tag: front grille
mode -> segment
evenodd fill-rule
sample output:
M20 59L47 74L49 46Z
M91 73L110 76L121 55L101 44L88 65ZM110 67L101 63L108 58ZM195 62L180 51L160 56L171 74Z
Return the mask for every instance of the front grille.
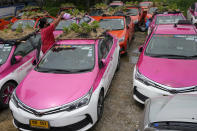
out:
M145 96L139 92L138 92L136 88L137 88L135 85L134 90L133 95L134 93L137 97L138 98L142 101L145 102L148 98L149 97Z
M81 121L67 126L61 127L50 127L50 129L42 129L34 128L29 125L20 123L20 122L15 119L14 120L15 125L19 128L28 130L39 131L74 131L79 130L83 128L89 124L91 123L91 124L93 123L92 118L88 115L86 115L86 118Z

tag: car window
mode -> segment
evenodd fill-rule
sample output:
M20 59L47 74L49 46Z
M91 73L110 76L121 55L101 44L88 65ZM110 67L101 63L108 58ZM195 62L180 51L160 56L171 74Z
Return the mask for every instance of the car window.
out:
M150 56L161 55L171 55L188 56L196 56L197 54L197 37L194 35L154 35L151 39L146 48L146 54Z
M125 27L124 23L124 19L101 19L100 22L100 27L104 29L115 30L123 30Z
M157 16L156 19L156 24L172 24L176 23L180 20L184 20L184 17L180 15L173 15L169 16Z
M69 27L72 23L76 23L76 20L70 19L72 20L61 20L57 26L55 30L62 30L66 27Z
M138 9L136 8L132 8L134 9L127 9L126 11L127 15L134 16L138 15Z
M31 42L33 41L29 39L30 40L28 40L24 42L22 42L19 44L17 46L14 53L14 56L20 55L24 57L25 56L32 51L33 51L34 48L33 47Z
M16 28L20 25L22 25L22 27L23 29L28 26L32 27L33 28L35 24L35 21L33 20L20 20L16 21L12 26L11 29L13 30L18 29Z
M129 25L131 22L131 18L128 16L126 16L126 25Z
M99 9L93 9L95 10L90 10L92 11L88 14L91 16L99 16L103 14L103 10Z
M12 48L13 47L8 44L0 44L0 65L4 64L9 56L10 53L12 49Z
M99 60L104 59L106 58L109 52L110 51L113 44L113 37L112 37L109 35L108 34L105 38L99 41Z
M91 22L91 18L87 16L83 17L79 22L79 24L81 24L85 22L86 23L87 23Z
M95 46L94 44L90 44L68 45L64 44L58 45L59 44L55 45L50 49L39 63L37 67L38 71L54 71L58 73L60 73L66 71L67 73L71 72L77 72L87 70L91 70L94 68L95 62Z

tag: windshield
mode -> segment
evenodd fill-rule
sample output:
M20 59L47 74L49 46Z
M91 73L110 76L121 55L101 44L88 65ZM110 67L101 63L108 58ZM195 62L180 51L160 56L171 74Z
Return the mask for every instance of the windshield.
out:
M111 8L116 8L121 6L123 5L110 5Z
M172 24L176 23L180 20L184 20L184 18L183 17L179 15L178 17L178 15L174 16L176 15L172 15L170 16L157 16L156 20L156 24Z
M126 11L128 15L130 15L134 16L138 15L138 9L127 9Z
M100 9L95 9L91 10L92 11L88 14L91 16L99 16L103 14L103 11Z
M8 44L0 44L0 65L4 64L6 61L11 51L12 48L13 47Z
M84 16L81 20L80 18L79 24L81 24L85 22L86 23L87 23L91 22L91 18L87 16Z
M153 14L155 12L157 12L155 11L159 8L155 7L151 7L148 11L149 14Z
M72 23L76 23L76 20L61 20L57 27L56 26L56 30L63 30L64 27L69 27Z
M193 56L196 58L197 54L197 36L193 35L154 35L151 39L147 46L146 51L146 55L155 57L159 57L170 58L176 56L182 58L188 57L189 58Z
M33 20L20 20L16 21L12 26L11 29L14 30L20 25L22 25L22 27L23 29L28 26L29 26L33 28L35 24L35 21Z
M149 6L151 4L149 3L140 3L140 6Z
M159 122L151 123L150 126L158 130L164 131L162 130L168 131L166 130L173 131L196 131L197 129L197 125L196 123L186 122L182 122L170 121L167 121L163 122Z
M94 45L92 44L89 45L54 45L46 54L40 62L36 68L37 71L42 72L65 73L70 73L79 72L90 71L94 68L95 54Z
M125 25L124 24L124 20L122 19L104 19L100 20L100 27L104 29L115 30L123 30Z

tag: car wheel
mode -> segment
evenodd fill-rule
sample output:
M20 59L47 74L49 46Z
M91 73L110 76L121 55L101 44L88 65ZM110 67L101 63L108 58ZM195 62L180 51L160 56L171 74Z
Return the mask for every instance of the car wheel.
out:
M118 57L118 62L116 70L117 72L120 68L120 54Z
M99 95L99 97L97 105L97 112L98 122L100 120L103 114L104 106L104 93L102 90Z
M1 90L0 91L0 108L8 108L9 102L12 94L17 85L16 84L12 82L7 82L9 83L4 84Z
M128 39L127 41L127 45L126 49L127 47L127 53L129 51L130 43Z

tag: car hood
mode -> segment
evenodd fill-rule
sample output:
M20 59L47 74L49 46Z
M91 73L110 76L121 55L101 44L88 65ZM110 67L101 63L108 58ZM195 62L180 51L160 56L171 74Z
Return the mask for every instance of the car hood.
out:
M138 20L139 16L137 15L138 16L134 16L130 15L130 16L133 21Z
M53 32L54 37L56 37L64 32L61 30L56 30L54 31Z
M32 70L29 75L25 78L17 88L16 90L16 94L19 100L26 105L34 109L40 110L47 109L60 106L66 104L67 104L76 100L87 94L88 92L91 88L96 77L95 78L95 73L91 72L87 73L71 74L61 74L45 73L37 72L33 70Z
M141 56L138 62L138 64L139 72L140 72L146 77L154 81L163 85L168 86L174 88L181 88L185 87L196 86L197 84L197 60L190 60L176 59L156 58L151 57L147 56Z
M123 37L124 36L125 36L126 31L124 30L112 30L114 31L109 31L110 34L117 37L119 39Z
M175 96L159 97L151 99L150 104L149 102L150 106L149 111L150 109L149 118L151 123L158 122L166 121L191 122L197 122L197 112L196 107L197 109L197 105L196 101L197 97L196 95L173 95Z

